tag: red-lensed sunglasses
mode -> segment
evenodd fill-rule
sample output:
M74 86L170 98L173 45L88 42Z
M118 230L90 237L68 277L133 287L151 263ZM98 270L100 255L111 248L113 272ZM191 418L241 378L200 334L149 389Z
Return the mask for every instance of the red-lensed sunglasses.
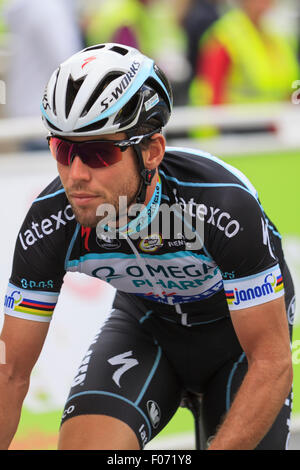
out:
M79 156L83 163L92 168L99 168L108 167L118 162L122 159L122 154L129 146L138 145L143 139L148 138L155 134L158 130L156 130L148 134L132 137L126 140L96 140L76 142L52 135L47 136L48 144L53 157L62 165L69 166L72 162L75 156Z

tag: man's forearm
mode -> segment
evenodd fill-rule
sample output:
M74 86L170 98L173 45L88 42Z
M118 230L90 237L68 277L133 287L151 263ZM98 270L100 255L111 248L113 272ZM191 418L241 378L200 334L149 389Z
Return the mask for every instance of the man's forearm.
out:
M269 430L276 418L291 388L292 377L291 367L287 366L273 364L262 361L259 361L250 367L241 386L223 423L209 446L209 450L253 450L258 444Z
M9 378L4 374L3 376L0 370L0 450L7 450L16 432L19 423L22 405L28 389L28 383L23 382Z

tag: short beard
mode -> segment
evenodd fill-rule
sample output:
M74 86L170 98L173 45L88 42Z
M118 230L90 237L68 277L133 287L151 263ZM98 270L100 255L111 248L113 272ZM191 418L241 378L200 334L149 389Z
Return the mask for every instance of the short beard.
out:
M70 202L76 221L82 226L86 228L94 228L96 227L98 222L96 217L95 216L91 214L91 215L86 214L81 210L79 210L73 206L74 205Z
M110 201L106 201L101 204L105 204L109 204L113 206L115 210L116 216L116 220L111 220L113 227L118 227L118 223L120 204L120 198L123 195L127 197L127 209L136 202L137 194L138 194L140 185L137 178L135 184L131 185L127 184L124 185L122 191L118 197L113 197ZM102 215L97 215L98 209L102 205L100 204L93 213L92 209L88 211L74 207L71 201L69 201L71 205L76 221L82 226L86 228L96 228L101 221L105 219L108 221L107 212ZM122 219L121 226L122 226L129 222L126 218L125 223ZM134 191L133 187L138 187Z

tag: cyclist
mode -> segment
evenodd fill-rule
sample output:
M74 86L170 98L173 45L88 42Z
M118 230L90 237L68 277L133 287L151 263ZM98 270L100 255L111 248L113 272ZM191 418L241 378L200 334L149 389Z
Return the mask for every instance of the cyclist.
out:
M107 43L87 48L68 59L52 75L44 93L41 108L44 122L50 133L48 139L51 152L56 160L59 174L33 203L18 234L11 275L5 300L5 319L1 339L6 343L7 363L0 368L0 441L3 448L8 446L16 430L24 397L28 389L30 374L42 347L66 271L77 271L106 281L116 288L116 295L111 312L86 353L75 377L63 412L58 449L140 449L163 429L179 407L184 390L202 393L204 429L209 449L286 449L288 440L291 406L292 368L290 347L294 301L293 283L282 251L280 235L265 213L253 186L241 172L208 153L188 149L167 147L161 131L168 121L172 108L172 93L167 78L151 59L130 47Z

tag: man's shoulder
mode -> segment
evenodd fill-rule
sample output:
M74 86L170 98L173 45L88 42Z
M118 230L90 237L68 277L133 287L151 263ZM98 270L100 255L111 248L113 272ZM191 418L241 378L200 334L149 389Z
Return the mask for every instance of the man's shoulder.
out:
M73 225L76 221L71 206L68 200L59 177L56 177L37 197L32 203L31 207L28 211L21 228L21 233L23 233L25 238L32 237L32 243L29 239L28 245L32 245L55 232L62 232L61 228L69 229L70 221Z
M35 204L48 202L48 204L52 200L54 204L55 204L58 199L64 199L66 198L65 191L62 184L60 179L58 175L54 180L53 180L47 185L33 202Z
M256 196L256 190L246 176L238 169L229 164L225 161L207 152L197 149L178 147L167 147L165 155L161 165L161 169L168 179L178 182L183 185L186 184L191 186L194 184L200 187L212 188L220 186L226 187L235 186L241 186L243 189L246 188Z
M192 177L198 177L198 174L204 173L204 176L210 170L218 171L222 173L226 167L226 163L219 158L203 150L194 148L187 147L167 146L163 162L163 164L168 165L172 171L180 171L184 170L183 174Z
M59 177L57 177L49 183L33 201L30 209L28 214L36 214L38 218L42 218L50 216L51 214L55 214L61 211L66 211L70 213L70 217L74 218L71 207L66 195L65 190L63 186Z
M19 246L30 254L34 248L35 253L45 253L45 247L49 247L54 245L58 247L57 254L65 245L61 242L72 237L76 223L75 217L59 178L55 178L38 196L33 202L27 213L20 230L18 239L19 241Z
M169 176L178 176L182 179L200 179L207 178L209 169L217 169L216 163L221 164L220 160L208 153L199 149L196 149L184 147L167 146L163 161L162 160L161 169Z

